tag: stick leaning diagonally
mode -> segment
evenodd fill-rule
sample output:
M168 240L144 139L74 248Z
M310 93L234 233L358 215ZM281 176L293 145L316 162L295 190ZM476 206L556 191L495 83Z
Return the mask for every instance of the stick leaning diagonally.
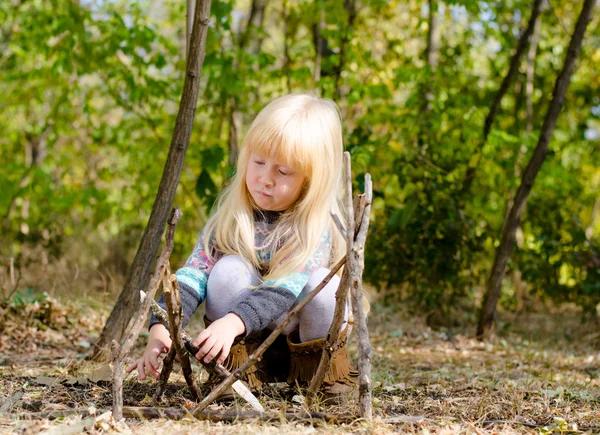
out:
M126 337L122 345L113 340L112 344L113 364L113 383L112 387L113 399L113 417L118 421L122 419L123 399L123 380L124 360L131 350L146 320L147 313L150 305L147 301L142 300L139 306L129 333ZM173 249L174 243L173 239L176 225L182 214L181 210L177 207L173 207L167 223L168 224L165 236L165 246L157 262L155 272L151 279L149 289L149 298L153 300L154 295L160 286L163 277L166 273L167 263Z

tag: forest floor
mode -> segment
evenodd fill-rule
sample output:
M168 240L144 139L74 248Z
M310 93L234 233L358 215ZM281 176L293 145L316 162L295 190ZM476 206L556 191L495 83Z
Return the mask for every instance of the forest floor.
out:
M471 338L473 330L434 331L415 319L376 305L369 320L373 350L374 423L357 420L346 424L317 421L280 422L239 421L235 423L199 421L187 416L181 420L129 418L116 424L111 416L110 367L87 360L93 344L108 314L107 308L89 300L75 304L23 293L0 307L0 433L36 434L93 433L188 433L196 432L238 434L255 433L417 433L421 434L488 433L600 433L600 336L598 325L580 323L580 315L574 312L501 315L497 337L485 343ZM272 411L301 410L297 393L278 383L269 387L259 398L265 408ZM155 383L152 379L141 383L133 373L125 380L124 401L126 406L151 406ZM162 406L189 410L194 405L180 373L175 371ZM357 414L357 405L352 403L340 408L321 406L319 411L340 415ZM212 409L250 409L240 401L227 405L211 405ZM191 325L190 333L197 333L202 325L197 321ZM141 337L135 355L141 354L145 340ZM353 341L350 352L356 357L356 345ZM207 375L198 367L200 378Z

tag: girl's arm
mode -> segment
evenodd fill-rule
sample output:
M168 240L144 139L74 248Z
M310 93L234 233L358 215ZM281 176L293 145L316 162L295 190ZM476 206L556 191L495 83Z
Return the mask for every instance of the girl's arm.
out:
M214 265L214 263L209 258L204 248L204 232L203 230L197 241L191 254L183 267L177 270L176 275L180 290L180 294L182 306L183 320L183 328L187 325L192 314L197 310L199 306L204 300L206 296L206 285L208 276ZM162 308L166 308L165 297L163 293L159 299L158 303ZM150 321L150 327L159 322L156 318L152 317Z

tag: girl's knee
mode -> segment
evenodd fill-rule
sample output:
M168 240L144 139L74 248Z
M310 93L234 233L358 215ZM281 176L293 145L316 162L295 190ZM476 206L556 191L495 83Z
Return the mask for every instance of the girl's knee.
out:
M251 287L258 283L258 276L251 264L239 256L235 255L222 257L214 266L209 275L207 285L207 295L205 303L205 314L211 320L215 320L225 315L248 295Z
M207 292L221 292L223 288L245 288L255 284L257 281L256 273L252 265L240 256L236 255L229 255L223 257L216 262L208 278L207 287Z
M316 305L322 305L324 304L328 306L332 304L335 305L335 295L339 287L340 279L337 275L334 275L321 291L320 291L311 302L315 302ZM307 293L313 291L323 280L330 272L330 270L325 268L320 268L312 274L307 284L305 289Z

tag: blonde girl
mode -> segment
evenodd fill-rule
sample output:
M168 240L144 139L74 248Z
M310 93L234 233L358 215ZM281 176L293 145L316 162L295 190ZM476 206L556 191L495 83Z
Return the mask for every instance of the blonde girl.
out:
M238 158L236 175L222 193L187 262L176 274L181 291L185 325L201 303L205 302L205 328L193 341L200 349L195 357L209 363L214 359L232 369L240 365L295 303L318 285L329 271L328 267L345 253L345 241L333 227L330 212L342 217L342 129L339 111L334 102L308 94L290 94L274 100L259 113L246 135ZM339 279L335 278L304 308L284 332L284 336L269 349L260 365L247 374L246 380L254 390L266 382L276 380L304 383L309 382L317 368L325 336L332 322ZM169 349L171 342L168 332L156 319L152 319L149 339L144 355L129 367L128 371L138 369L140 380L149 375L158 378L158 357ZM354 383L345 347L346 321L342 327L342 345L335 351L332 367L325 380L326 387L334 393Z

